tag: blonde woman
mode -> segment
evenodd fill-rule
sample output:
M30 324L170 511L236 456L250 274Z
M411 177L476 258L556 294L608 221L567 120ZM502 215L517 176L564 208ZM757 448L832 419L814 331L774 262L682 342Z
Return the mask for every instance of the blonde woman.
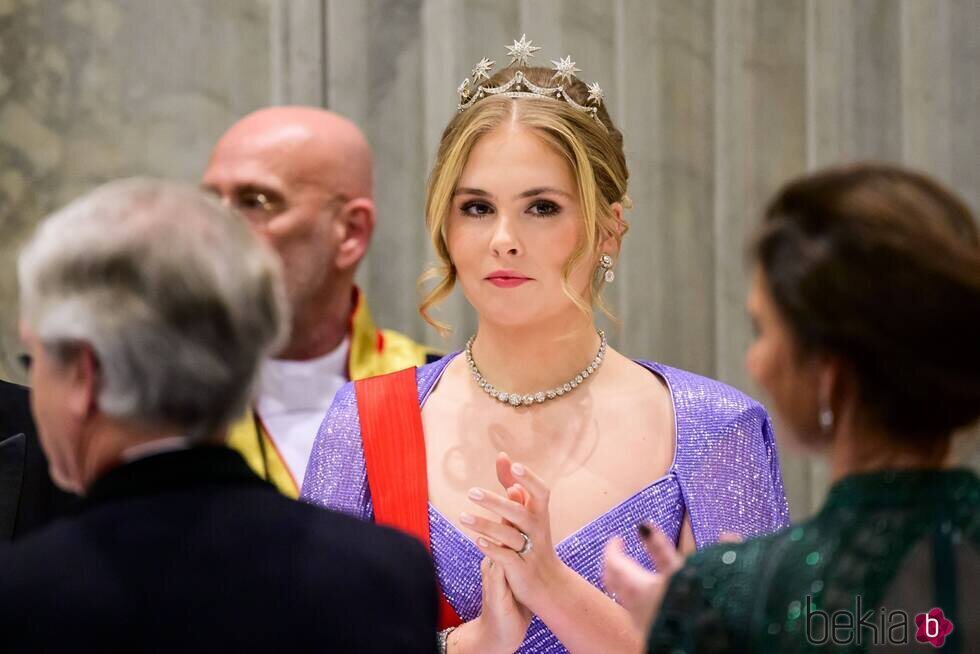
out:
M425 220L440 262L437 285L421 304L422 316L441 329L428 313L458 283L478 316L478 330L465 350L413 371L349 385L340 391L317 436L303 490L305 500L412 531L431 547L443 596L440 645L446 652L602 652L638 650L643 638L625 610L599 588L602 548L611 535L621 536L628 551L652 567L635 530L639 522L652 522L685 551L712 544L723 530L749 535L771 532L787 524L787 510L768 416L759 404L724 384L652 362L631 360L612 349L593 322L603 286L611 282L624 233L628 175L621 134L611 122L598 85L584 85L569 57L558 61L554 70L527 66L535 48L523 38L510 47L511 63L491 77L492 62L484 58L460 88L459 112L445 130L428 186Z

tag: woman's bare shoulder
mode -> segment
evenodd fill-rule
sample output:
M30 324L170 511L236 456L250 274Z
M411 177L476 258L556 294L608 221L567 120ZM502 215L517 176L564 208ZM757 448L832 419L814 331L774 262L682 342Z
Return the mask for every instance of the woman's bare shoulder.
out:
M604 362L605 374L596 376L596 391L601 394L614 393L647 401L656 400L669 402L670 395L668 386L663 378L647 367L610 348Z

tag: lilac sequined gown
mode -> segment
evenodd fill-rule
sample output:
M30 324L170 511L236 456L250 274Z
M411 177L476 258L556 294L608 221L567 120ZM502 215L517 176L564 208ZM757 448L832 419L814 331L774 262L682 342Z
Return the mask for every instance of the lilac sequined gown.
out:
M614 535L622 537L629 553L649 567L653 567L636 533L636 524L650 520L675 542L686 508L698 548L714 543L721 532L728 531L749 537L775 531L788 524L788 512L769 417L760 405L742 393L719 382L656 363L641 361L641 365L664 378L670 390L675 414L676 437L675 460L665 475L556 545L557 554L564 563L600 588L603 545ZM369 520L374 516L366 477L356 400L351 383L340 389L316 437L301 496L307 501ZM429 508L431 549L441 588L464 622L479 616L481 604L480 550L431 504ZM535 616L519 652L567 652L555 635ZM454 354L419 369L417 373L419 400L423 404Z

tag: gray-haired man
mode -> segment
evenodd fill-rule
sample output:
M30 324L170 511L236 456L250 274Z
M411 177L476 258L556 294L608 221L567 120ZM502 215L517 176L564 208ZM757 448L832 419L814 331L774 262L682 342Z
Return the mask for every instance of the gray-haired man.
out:
M103 186L45 220L19 258L22 338L32 357L32 405L55 482L86 497L80 510L0 553L0 625L4 651L279 651L285 643L299 650L379 652L435 650L436 596L431 566L422 547L410 537L286 499L253 473L237 453L223 446L227 425L245 409L261 358L276 348L286 332L286 307L278 261L237 217L197 190L157 180L127 180Z

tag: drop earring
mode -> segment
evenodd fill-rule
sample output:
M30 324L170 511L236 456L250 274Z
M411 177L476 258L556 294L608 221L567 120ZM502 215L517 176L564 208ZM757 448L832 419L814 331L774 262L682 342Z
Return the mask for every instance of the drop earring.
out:
M832 431L834 423L834 414L832 409L827 405L822 402L818 412L818 422L821 429L822 433L826 434Z
M613 260L611 256L607 254L605 254L600 257L599 266L600 271L604 271L603 276L606 283L610 283L614 281L615 277L615 274L613 270Z

